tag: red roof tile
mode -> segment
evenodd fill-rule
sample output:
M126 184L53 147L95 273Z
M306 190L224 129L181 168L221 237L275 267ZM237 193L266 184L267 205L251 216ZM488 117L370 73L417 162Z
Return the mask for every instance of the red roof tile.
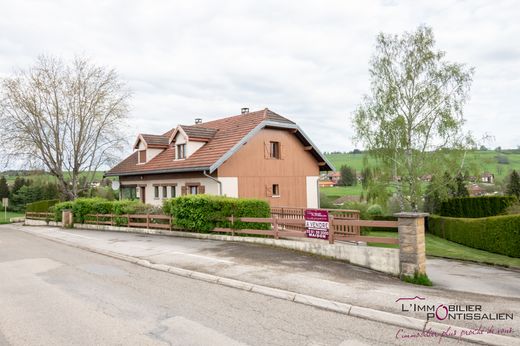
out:
M151 172L163 172L194 169L207 169L218 160L243 138L257 126L264 121L270 121L287 124L293 124L295 123L273 112L266 108L266 109L198 124L187 126L180 126L186 131L198 138L208 138L209 142L202 147L185 160L175 160L175 148L170 145L165 150L145 164L137 165L137 153L135 152L121 162L106 173L108 175L122 175L137 174ZM176 128L174 128L160 136L154 136L154 140L160 138L161 144L164 138L168 138L172 135ZM206 137L199 137L202 135Z

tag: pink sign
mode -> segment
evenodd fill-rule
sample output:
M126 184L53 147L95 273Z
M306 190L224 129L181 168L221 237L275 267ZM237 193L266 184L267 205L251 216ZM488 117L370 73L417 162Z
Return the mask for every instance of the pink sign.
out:
M328 211L319 209L306 209L304 214L305 220L306 234L308 238L328 239L329 233L329 215Z

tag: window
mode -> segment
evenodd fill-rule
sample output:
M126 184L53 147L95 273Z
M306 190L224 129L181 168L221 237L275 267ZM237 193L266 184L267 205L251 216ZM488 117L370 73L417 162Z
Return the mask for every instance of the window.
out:
M138 153L138 163L146 163L146 150L140 150Z
M186 157L186 145L184 144L180 144L178 145L177 146L177 159L185 159Z
M171 186L171 196L169 197L173 198L176 197L176 186Z
M270 142L270 158L275 159L280 159L280 143L278 142Z
M189 186L189 194L195 195L198 194L198 186Z
M159 198L159 186L154 186L154 198L157 199Z
M167 198L167 186L163 186L162 189L162 197L163 199Z
M278 196L280 196L279 185L277 184L273 184L272 187L272 195L273 197Z

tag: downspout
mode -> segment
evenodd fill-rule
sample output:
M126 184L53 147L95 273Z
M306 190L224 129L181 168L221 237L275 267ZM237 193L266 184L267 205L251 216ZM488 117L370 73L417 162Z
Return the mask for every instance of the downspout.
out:
M219 185L218 192L219 190L218 195L222 195L222 182L215 178L210 175L207 174L205 170L203 172L203 175L212 180L216 182Z

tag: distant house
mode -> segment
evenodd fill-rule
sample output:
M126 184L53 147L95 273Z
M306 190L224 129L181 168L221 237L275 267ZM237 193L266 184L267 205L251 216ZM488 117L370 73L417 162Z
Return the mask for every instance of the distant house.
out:
M329 180L335 184L333 185L337 185L341 178L341 173L339 172L330 172L328 175Z
M329 187L334 187L335 185L335 183L329 180L319 180L319 186L320 188Z
M273 206L282 206L315 208L319 206L319 196L318 181L321 171L331 171L335 168L323 155L296 123L267 109L251 112L247 109L242 109L242 114L206 122L197 119L194 125L179 125L160 135L139 134L135 142L132 154L106 173L106 175L119 177L121 198L138 198L143 202L161 206L162 199L184 195L199 194L225 195L232 197L257 198L266 200Z
M494 178L495 180L494 174L493 174L489 172L484 172L481 176L481 182L485 183L494 184Z
M475 184L470 184L467 188L470 196L474 197L475 196L480 196L484 195L485 192L479 185Z

